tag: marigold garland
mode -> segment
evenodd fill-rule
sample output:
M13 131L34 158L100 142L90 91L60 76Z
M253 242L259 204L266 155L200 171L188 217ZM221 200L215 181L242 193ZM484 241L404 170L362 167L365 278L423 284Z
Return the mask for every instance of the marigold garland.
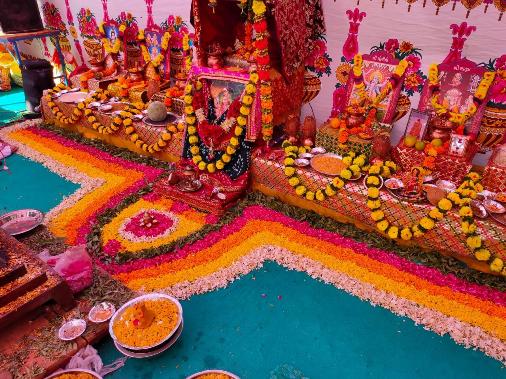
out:
M138 103L134 105L129 105L122 111L118 115L113 118L112 125L119 128L122 124L125 129L125 133L134 144L137 147L145 152L152 154L162 151L163 149L172 138L175 133L184 129L182 124L175 125L173 124L167 124L166 129L155 143L149 144L141 138L135 127L132 117L141 113L145 106L143 103Z
M258 75L254 70L250 74L250 78L241 99L240 116L233 122L229 117L224 123L230 122L230 127L235 123L234 135L230 140L224 154L217 160L206 162L202 156L199 145L200 141L197 129L197 122L200 122L198 117L199 111L194 109L194 92L202 90L203 84L198 80L194 84L188 84L185 88L185 94L184 98L188 140L193 161L201 171L207 170L210 174L218 170L223 170L232 159L240 145L241 139L244 134L256 91L258 79Z
M73 108L71 117L67 117L55 102L54 102L52 97L57 94L64 90L69 90L70 88L66 86L62 83L49 90L48 91L45 96L48 105L58 121L66 125L72 125L76 123L87 110L86 108L91 102L100 101L104 101L110 98L110 95L108 91L100 89L95 92L94 94L83 101L79 102L75 108Z
M347 167L340 172L338 176L331 181L325 188L314 191L310 191L302 183L301 179L298 177L295 165L295 160L299 153L303 153L307 152L308 147L298 147L293 145L288 141L284 141L283 146L285 153L285 157L284 161L285 167L284 172L288 179L289 184L295 188L295 193L299 196L311 201L316 200L323 201L328 197L336 195L339 190L342 189L353 176L361 172L362 168L366 165L366 156L362 154L358 156L353 152L349 152L343 157L343 161Z
M473 102L466 111L462 113L451 110L445 105L440 103L439 98L440 87L438 66L435 63L429 66L429 73L428 77L431 96L431 104L438 115L443 116L443 115L448 116L449 121L457 124L462 125L475 114L485 98L489 89L493 82L495 77L495 72L485 72L482 79L475 92L473 98Z
M262 114L262 133L264 141L268 141L272 138L273 130L273 120L274 122L273 110L272 89L270 81L270 59L268 45L268 38L267 25L265 17L266 10L266 6L263 0L254 0L252 6L254 17L254 22L253 27L256 33L254 42L256 62L258 67L258 73L260 81L260 95Z

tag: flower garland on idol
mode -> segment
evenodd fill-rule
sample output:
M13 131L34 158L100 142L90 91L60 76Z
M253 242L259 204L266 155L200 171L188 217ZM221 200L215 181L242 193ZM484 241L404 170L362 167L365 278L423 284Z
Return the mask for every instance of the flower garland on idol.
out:
M104 22L102 22L99 26L98 31L99 29L99 32L102 37L101 41L105 50L106 54L116 54L120 51L122 42L122 39L119 37L122 37L124 32L126 29L126 25L122 23L123 24L120 24L118 28L120 34L112 46L110 41L107 37L104 28Z
M273 110L272 89L270 81L270 58L269 56L267 22L265 16L266 10L266 6L263 0L253 0L252 8L254 15L253 27L256 33L255 42L254 42L256 62L258 66L258 74L260 78L260 94L262 114L262 133L264 141L268 141L272 138L273 130Z
M323 201L327 198L333 197L341 189L345 186L350 179L360 173L366 163L366 156L362 154L356 157L355 152L351 151L344 155L343 162L346 166L326 187L315 191L308 190L298 175L295 165L295 160L299 154L308 152L309 147L298 147L293 145L288 141L284 141L282 146L285 152L285 157L284 161L285 167L284 172L290 185L295 188L295 193L299 196L311 201L315 200Z
M245 87L241 100L240 114L236 120L228 116L221 124L222 128L230 130L235 123L234 135L229 141L224 153L220 158L215 160L209 159L204 160L199 145L201 142L198 135L198 125L205 121L205 117L202 108L195 109L194 105L194 94L202 90L203 86L201 80L196 80L195 84L188 84L185 88L185 94L184 98L188 140L193 161L201 171L207 170L209 173L213 173L217 170L223 170L232 159L240 145L240 140L244 133L251 110L259 79L259 74L255 71L251 71L249 81Z
M447 116L450 122L452 122L461 126L475 114L487 95L488 91L494 80L495 76L495 72L485 72L481 81L474 94L472 103L465 112L461 113L455 110L451 109L450 110L446 104L441 104L439 100L440 84L439 73L437 64L431 64L429 68L428 78L429 82L429 89L431 96L431 104L436 112L440 116Z
M171 36L170 32L165 32L161 40L161 52L157 54L157 55L153 60L150 55L148 49L145 44L146 43L141 44L141 48L143 59L146 64L151 63L156 69L162 63L165 57L165 53L169 47L169 43ZM145 31L141 29L139 32L137 39L141 42L145 41Z

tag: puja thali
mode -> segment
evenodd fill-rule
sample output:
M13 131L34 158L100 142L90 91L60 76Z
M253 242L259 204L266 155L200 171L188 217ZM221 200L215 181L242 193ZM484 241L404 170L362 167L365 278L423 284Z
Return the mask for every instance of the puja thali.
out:
M11 212L5 214L0 216L0 226L4 231L13 236L25 233L32 230L41 224L44 218L43 213L37 210L31 209L24 209Z
M312 168L316 171L322 174L330 176L337 176L346 166L342 160L342 157L336 154L327 153L325 154L320 154L313 157L310 162Z

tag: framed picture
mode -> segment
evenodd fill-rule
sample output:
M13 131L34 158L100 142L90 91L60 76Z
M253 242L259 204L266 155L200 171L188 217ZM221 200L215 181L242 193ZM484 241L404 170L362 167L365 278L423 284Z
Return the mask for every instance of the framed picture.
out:
M422 140L425 138L427 131L430 119L430 112L422 112L415 109L411 109L410 115L406 127L405 131L404 136L409 135L415 136L418 140Z
M471 136L466 136L462 135L452 134L450 140L449 155L459 156L460 157L465 156L467 150L469 145Z

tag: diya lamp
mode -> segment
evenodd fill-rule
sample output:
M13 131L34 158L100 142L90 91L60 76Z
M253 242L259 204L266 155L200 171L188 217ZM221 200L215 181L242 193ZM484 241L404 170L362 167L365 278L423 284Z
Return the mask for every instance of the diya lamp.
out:
M306 146L313 146L314 144L316 133L316 119L312 116L306 116L302 127L302 133L303 145Z
M287 120L285 123L284 131L287 136L290 143L295 144L297 143L298 139L297 137L300 125L300 121L298 116L292 114L290 115L289 115Z

